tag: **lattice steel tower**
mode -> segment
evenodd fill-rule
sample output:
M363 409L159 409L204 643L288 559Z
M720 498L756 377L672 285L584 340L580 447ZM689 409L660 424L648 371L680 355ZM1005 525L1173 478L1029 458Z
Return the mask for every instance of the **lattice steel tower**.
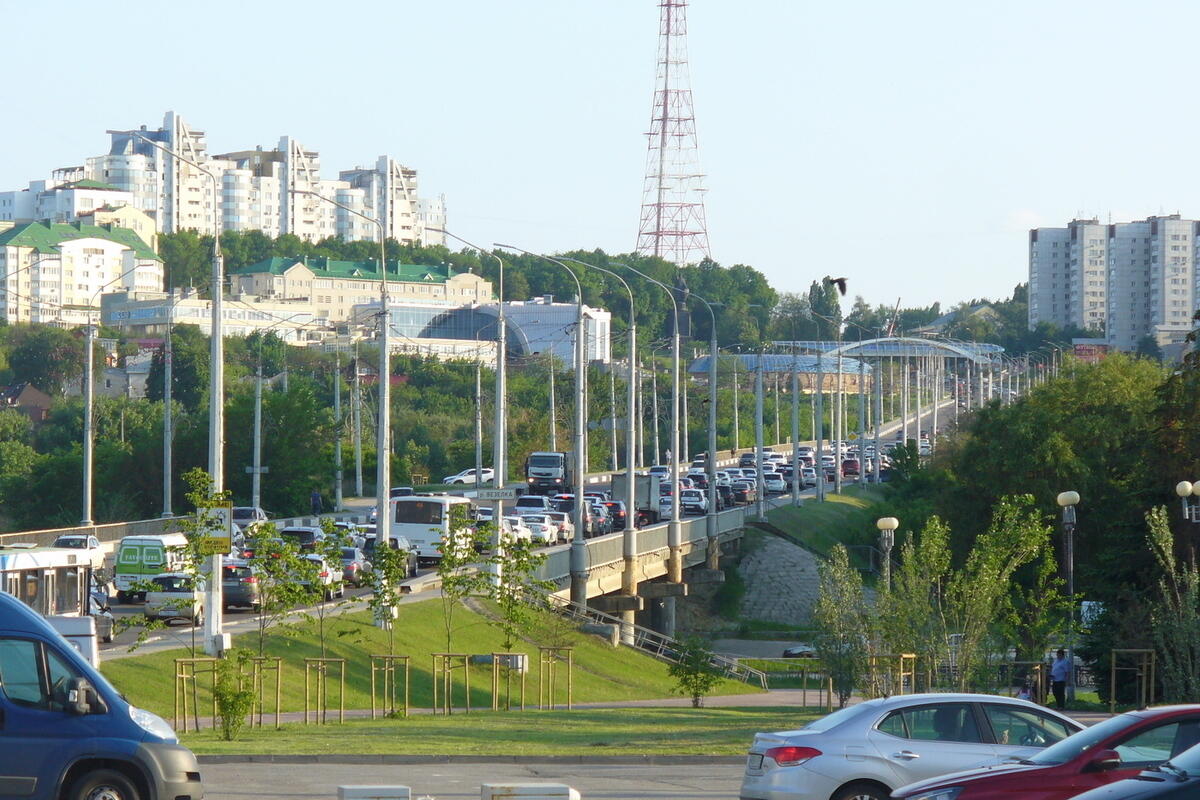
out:
M658 256L681 265L697 262L710 255L703 199L704 193L690 81L687 64L686 19L687 0L660 0L660 29L656 89L654 94L637 250L641 254Z

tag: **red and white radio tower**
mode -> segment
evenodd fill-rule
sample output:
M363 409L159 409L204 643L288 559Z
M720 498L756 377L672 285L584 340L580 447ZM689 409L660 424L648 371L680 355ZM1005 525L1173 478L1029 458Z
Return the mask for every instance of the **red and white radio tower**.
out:
M710 256L703 198L703 175L700 169L692 94L687 64L686 19L687 0L660 0L660 33L656 87L653 103L637 250L640 254L658 256L681 265L698 262Z

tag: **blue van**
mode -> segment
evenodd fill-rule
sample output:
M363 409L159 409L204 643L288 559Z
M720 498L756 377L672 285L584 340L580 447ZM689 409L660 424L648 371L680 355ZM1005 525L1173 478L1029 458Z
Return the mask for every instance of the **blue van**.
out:
M162 718L130 705L63 637L56 633L42 617L11 595L0 592L0 799L27 798L34 800L202 800L204 794L196 758L189 750L179 745L172 729Z

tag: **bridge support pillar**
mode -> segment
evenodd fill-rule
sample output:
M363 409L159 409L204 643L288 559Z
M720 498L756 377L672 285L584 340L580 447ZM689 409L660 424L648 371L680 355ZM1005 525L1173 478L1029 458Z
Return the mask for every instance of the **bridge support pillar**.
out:
M706 568L714 570L719 569L720 548L719 537L710 534L707 538L706 563Z
M653 600L651 608L651 619L653 629L666 636L675 637L675 597L668 596Z
M683 583L683 562L681 548L679 545L672 544L669 549L669 554L667 568L667 577L670 582L675 583Z
M627 553L624 557L624 566L622 574L622 594L632 596L637 594L638 584L636 567L637 563L637 557ZM621 621L620 639L622 644L631 645L635 644L634 627L636 620L636 610L626 610L620 611Z

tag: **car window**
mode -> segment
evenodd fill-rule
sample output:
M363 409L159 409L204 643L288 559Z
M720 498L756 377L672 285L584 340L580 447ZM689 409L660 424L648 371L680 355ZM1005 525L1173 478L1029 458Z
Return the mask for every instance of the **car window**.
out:
M1177 742L1194 741L1196 722L1189 720L1177 720L1156 727L1141 731L1113 748L1120 756L1122 768L1133 768L1157 765L1180 751L1176 749ZM1191 728L1189 738L1187 730L1181 730L1181 727Z
M0 644L0 687L8 699L17 704L34 707L43 707L45 699L38 664L38 644L32 641L17 639L1 639Z
M1034 710L993 704L985 704L984 709L998 744L1043 747L1053 744L1067 737L1071 733L1063 722Z
M960 703L941 704L908 709L903 712L908 730L908 738L916 740L937 741L982 742L971 705Z
M904 723L903 714L900 712L894 712L887 717L877 726L879 731L901 738L909 738Z

